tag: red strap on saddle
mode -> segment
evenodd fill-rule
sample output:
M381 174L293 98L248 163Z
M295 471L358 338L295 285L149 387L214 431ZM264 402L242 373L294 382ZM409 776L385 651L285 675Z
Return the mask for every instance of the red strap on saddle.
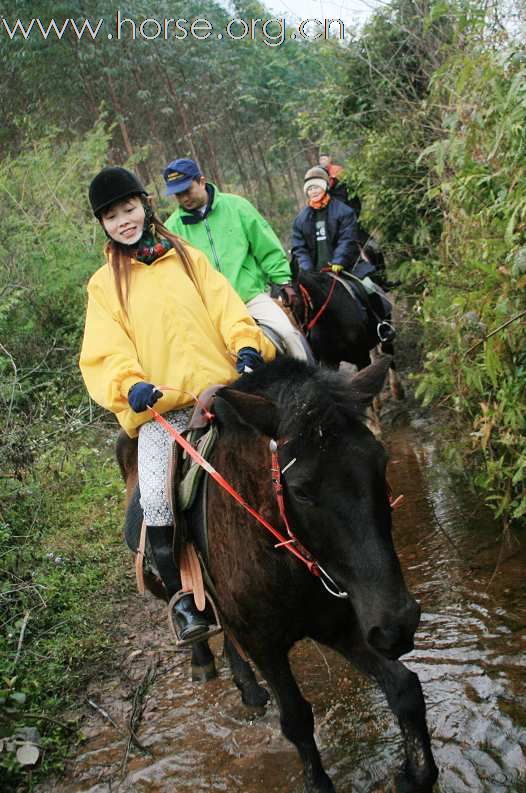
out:
M288 539L277 530L246 502L242 497L185 438L156 411L150 406L149 410L155 420L162 425L183 449L228 493L262 525L280 541L276 547L282 546L304 563L311 573L316 576L320 575L317 563L304 555L293 545L294 539ZM287 531L291 532L287 524Z

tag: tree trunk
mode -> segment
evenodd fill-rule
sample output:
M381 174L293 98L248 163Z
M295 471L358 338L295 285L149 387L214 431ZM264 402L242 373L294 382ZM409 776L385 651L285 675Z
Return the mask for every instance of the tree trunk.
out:
M234 126L227 119L228 136L229 142L234 154L235 161L239 171L245 194L250 196L252 191L250 178L245 169L243 152L235 131Z
M276 195L269 170L268 169L266 160L261 146L259 142L256 145L260 160L262 164L269 193L272 203L275 203L276 199Z
M184 135L186 139L193 159L199 162L199 158L197 152L194 142L192 132L188 123L186 112L186 106L183 99L178 96L172 81L167 73L163 73L163 79L173 100L176 111L180 120Z
M113 107L119 126L123 140L124 146L127 153L128 157L132 157L134 153L126 124L120 103L119 103L110 71L108 70L106 75L108 88L110 95Z
M255 194L253 195L253 199L255 202L258 209L261 209L260 191L258 189L258 176L259 178L257 161L255 155L254 150L250 142L250 138L248 136L246 139L247 150L248 150L254 171L256 186Z

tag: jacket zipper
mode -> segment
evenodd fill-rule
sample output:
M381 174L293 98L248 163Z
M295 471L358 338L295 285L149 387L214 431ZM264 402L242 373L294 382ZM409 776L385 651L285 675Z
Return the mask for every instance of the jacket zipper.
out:
M219 272L222 272L219 260L213 239L210 228L208 222L206 218L204 218L203 221L205 225L207 232L209 241L214 259L215 264L216 268Z

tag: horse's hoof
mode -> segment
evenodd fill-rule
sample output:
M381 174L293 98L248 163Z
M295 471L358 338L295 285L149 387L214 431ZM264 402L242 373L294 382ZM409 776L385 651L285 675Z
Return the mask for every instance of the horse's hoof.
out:
M192 664L191 671L192 669L192 682L201 682L201 683L209 681L217 677L217 672L215 662L215 660L212 660L208 663L200 666Z
M305 782L304 793L336 793L336 790L329 777L325 776L323 779L319 780L317 784Z
M396 793L433 793L434 784L438 776L438 772L436 768L432 769L425 779L417 780L412 776L403 771L397 774L395 782L395 787Z
M268 691L262 686L256 683L255 683L242 687L241 691L243 704L248 707L257 708L263 708L268 702L270 697Z
M392 398L398 401L404 401L406 396L404 388L402 384L398 379L390 383L390 390Z
M404 388L400 385L395 389L393 389L392 394L395 400L400 401L404 401L406 396Z

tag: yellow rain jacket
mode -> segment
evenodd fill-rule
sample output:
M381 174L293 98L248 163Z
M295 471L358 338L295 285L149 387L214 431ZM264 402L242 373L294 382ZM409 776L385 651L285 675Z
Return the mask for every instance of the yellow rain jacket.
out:
M191 405L195 396L211 384L231 382L238 376L234 365L238 351L245 346L255 347L268 362L275 357L275 349L248 314L244 304L224 277L212 268L205 255L191 246L187 247L201 295L185 271L179 256L172 249L148 266L133 259L127 316L120 305L114 283L114 277L108 261L91 278L88 285L88 303L84 337L79 364L89 393L95 401L115 414L119 422L130 437L136 437L140 425L151 419L149 410L136 414L128 404L127 397L130 387L140 381L173 387L176 391L166 391L154 408L161 413Z

